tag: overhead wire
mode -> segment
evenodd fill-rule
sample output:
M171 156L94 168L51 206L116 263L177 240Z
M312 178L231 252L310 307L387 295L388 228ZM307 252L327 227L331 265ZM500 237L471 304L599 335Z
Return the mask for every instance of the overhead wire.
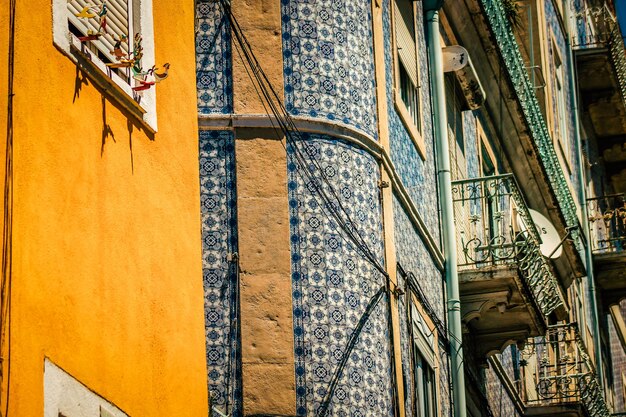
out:
M440 320L436 311L426 296L419 282L413 273L404 269L400 263L397 263L397 267L398 271L405 280L405 284L416 296L420 302L429 318L432 320L438 333L439 338L447 347L449 343L448 334L444 323Z
M381 287L370 300L366 308L357 325L352 333L338 365L338 369L342 369L344 368L357 341L361 331L374 309L378 304L383 296L383 295L388 294L385 287ZM325 397L318 410L317 417L325 417L327 414L331 399L339 379L337 372L332 379Z
M341 375L341 371L345 366L348 359L364 325L367 321L373 310L380 300L380 294L386 290L385 286L381 286L377 293L371 298L368 306L362 316L360 320L350 337L346 349L342 354L342 358L336 372L331 381L329 389L318 411L318 417L326 416L328 409L334 391ZM240 48L234 47L243 63L245 62ZM270 122L275 130L279 132L279 127L275 126L275 121L270 116ZM270 112L265 101L261 100L263 106L269 117ZM256 84L253 84L256 91L260 98L264 96L259 89ZM248 67L244 65L245 70L249 77L253 79ZM259 414L259 416L278 416L273 414ZM285 132L281 128L280 132Z
M13 112L15 53L15 30L16 0L10 0L9 7L9 34L8 57L8 79L7 124L5 151L5 165L3 199L4 203L3 225L2 260L2 276L0 286L0 387L4 386L5 372L6 368L6 387L4 417L8 416L10 392L11 358L11 332L10 317L11 313L12 259L13 193ZM2 399L0 395L0 405Z
M238 22L230 10L230 6L226 0L219 0L226 11L233 33L252 72L259 84L259 89L271 110L276 122L285 135L286 141L292 151L294 157L302 169L300 171L306 176L308 181L307 186L311 187L323 201L323 206L333 217L341 228L354 243L358 249L363 255L383 276L388 277L387 272L369 247L358 229L352 221L345 207L319 162L314 156L315 150L310 146L303 145L305 149L306 157L298 144L304 143L302 134L286 109L267 76L261 67L254 53ZM313 171L319 174L319 179L314 175Z
M307 181L306 186L321 199L323 212L328 212L335 221L340 229L349 237L363 257L373 265L385 278L385 282L370 300L356 327L351 334L345 350L332 378L326 395L318 410L318 417L325 417L336 387L352 351L366 322L384 294L390 297L389 275L372 251L356 226L319 162L315 157L316 150L306 145L301 133L284 106L280 98L256 58L249 43L231 10L229 2L225 0L219 0L228 19L235 39L239 47L237 51L244 64L246 71L252 80L257 82L254 87L261 100L272 125L276 130L276 123L284 135L287 144L300 169L298 173ZM397 384L394 384L394 405L398 408ZM392 367L395 367L394 350L392 345L391 351L392 357ZM391 343L393 344L393 329L389 329ZM305 148L305 153L300 148L301 143ZM320 180L315 176L314 172L319 174ZM388 325L391 325L389 316Z

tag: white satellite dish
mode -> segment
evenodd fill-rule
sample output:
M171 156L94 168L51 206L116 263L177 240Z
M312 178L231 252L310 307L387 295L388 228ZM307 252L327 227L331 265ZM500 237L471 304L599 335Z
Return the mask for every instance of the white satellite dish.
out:
M535 210L529 209L529 212L542 241L540 248L541 253L545 256L551 256L552 259L560 257L562 253L561 239L554 225L543 215Z
M463 68L468 64L469 60L469 55L466 49L459 45L454 45L442 48L443 70L444 72L448 72L457 71Z

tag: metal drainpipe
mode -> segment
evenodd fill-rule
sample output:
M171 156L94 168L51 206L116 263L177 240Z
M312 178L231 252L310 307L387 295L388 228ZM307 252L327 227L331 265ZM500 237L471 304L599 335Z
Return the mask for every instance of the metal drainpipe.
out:
M462 342L461 314L457 262L457 255L450 166L444 79L439 24L439 10L443 4L443 0L425 0L424 5L427 24L427 45L429 54L433 111L433 119L437 165L437 173L441 208L443 243L445 258L445 267L447 294L448 329L450 342L451 368L450 372L452 381L454 409L454 417L466 417L465 381Z
M569 75L570 91L573 107L572 111L574 116L574 129L577 157L579 162L578 167L578 175L580 183L579 192L579 198L581 206L582 226L583 231L587 244L584 249L588 284L590 293L589 297L591 305L594 348L597 374L601 386L604 387L604 372L602 364L602 358L599 319L596 298L597 294L596 292L590 235L586 195L586 184L583 164L582 147L582 142L579 123L578 102L578 98L575 80L576 80L575 61L573 50L571 45L569 11L569 6L564 8L564 20L566 23L567 32L565 37L570 61Z

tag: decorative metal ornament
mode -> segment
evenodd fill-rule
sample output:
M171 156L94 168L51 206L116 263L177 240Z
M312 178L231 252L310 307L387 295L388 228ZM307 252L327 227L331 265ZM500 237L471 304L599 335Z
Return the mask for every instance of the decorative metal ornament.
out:
M457 213L461 213L469 221L460 223L457 242L463 253L459 261L459 268L463 270L492 265L516 265L521 275L531 291L538 306L546 317L556 309L564 305L558 286L558 281L550 265L540 249L541 238L515 179L512 173L487 177L453 181L452 186L453 204Z

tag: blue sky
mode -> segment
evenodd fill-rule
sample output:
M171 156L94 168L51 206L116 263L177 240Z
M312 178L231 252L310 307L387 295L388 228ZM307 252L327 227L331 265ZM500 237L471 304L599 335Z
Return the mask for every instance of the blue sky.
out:
M615 4L617 12L617 17L618 17L622 34L626 33L626 0L615 0Z

